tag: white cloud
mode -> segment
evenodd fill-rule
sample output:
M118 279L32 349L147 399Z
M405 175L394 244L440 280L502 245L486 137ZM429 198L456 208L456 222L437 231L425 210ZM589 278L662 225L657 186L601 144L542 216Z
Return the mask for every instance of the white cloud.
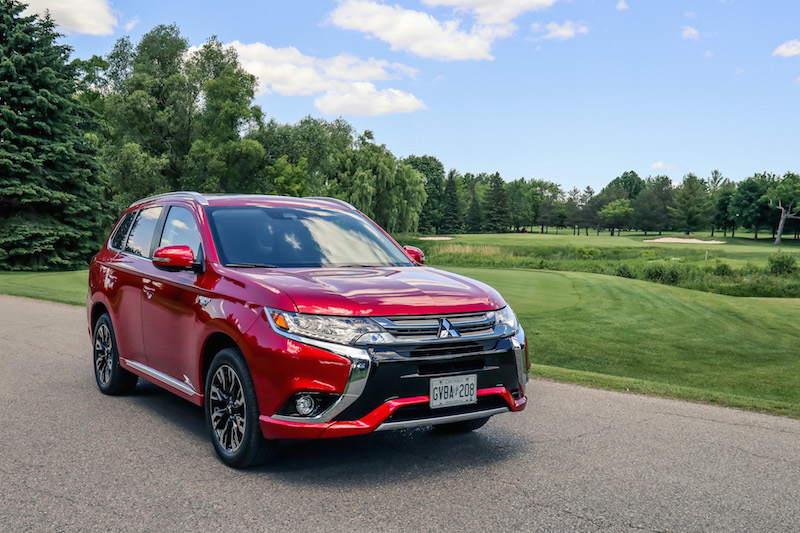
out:
M495 40L511 35L516 28L513 24L483 26L477 25L467 32L460 29L461 20L439 21L427 13L405 9L397 5L393 6L383 5L371 0L343 0L328 18L329 22L341 28L364 32L389 44L392 50L405 50L422 57L449 61L456 60L491 60L490 47Z
M652 169L676 169L679 167L678 166L671 164L667 164L662 161L659 161L649 166Z
M366 82L357 82L329 91L315 99L315 105L321 112L331 115L344 115L373 116L394 113L407 113L426 108L424 103L413 95L407 92L395 89L389 89L378 91L372 83Z
M681 36L685 39L694 40L698 40L699 34L698 30L690 26L683 26Z
M616 9L619 10L625 10L629 9L629 7L625 0L619 0L619 1L616 6Z
M274 48L262 43L247 44L236 41L228 44L237 50L242 66L259 79L259 94L275 93L286 96L323 94L314 101L320 111L331 114L373 115L391 113L403 113L425 108L424 103L409 93L395 89L377 90L371 82L415 76L417 71L405 65L372 58L364 60L346 53L324 59L305 55L294 47Z
M81 34L100 35L110 35L114 33L114 29L118 24L118 19L114 14L107 0L27 0L28 6L24 14L38 13L42 14L48 9L56 24L64 30Z
M449 6L461 11L470 11L476 18L479 25L503 25L509 23L518 16L525 12L543 10L555 4L559 0L422 0L425 4L433 6Z
M137 16L135 16L131 19L126 23L125 22L124 28L126 31L130 31L140 22L140 18Z
M784 57L799 56L800 54L800 40L795 39L786 42L780 45L773 51L772 56L778 56Z
M541 39L550 39L565 40L573 38L580 34L587 34L589 31L587 26L580 22L566 21L560 25L554 22L549 23L543 28L541 24L535 23L531 26L532 31L537 32L548 31Z
M705 53L704 51L704 57L708 58L712 58L713 56L713 52L709 50L708 49Z

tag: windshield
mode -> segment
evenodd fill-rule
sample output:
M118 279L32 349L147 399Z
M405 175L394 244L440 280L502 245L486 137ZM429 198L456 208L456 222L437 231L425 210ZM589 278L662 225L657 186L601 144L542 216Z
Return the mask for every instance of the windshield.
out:
M278 206L270 207L246 206L218 206L206 208L214 240L222 263L229 266L276 267L414 266L407 256L375 226L357 212L350 211Z

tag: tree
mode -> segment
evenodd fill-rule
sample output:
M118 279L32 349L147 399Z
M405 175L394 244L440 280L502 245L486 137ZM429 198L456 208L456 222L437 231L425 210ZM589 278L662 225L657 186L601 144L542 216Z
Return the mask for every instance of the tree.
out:
M493 173L489 179L489 187L484 200L484 210L485 216L484 227L488 232L495 233L499 233L506 232L510 226L509 219L509 206L508 193L506 189L506 185L499 173Z
M751 228L754 232L754 237L757 241L759 229L768 223L771 212L767 191L777 178L774 174L758 173L738 183L736 191L729 204L729 213L736 221L736 225Z
M707 184L709 192L713 195L725 185L729 180L723 176L719 170L713 170Z
M484 227L484 223L483 212L480 201L474 189L470 193L471 197L468 206L465 218L465 229L467 233L479 233L483 231Z
M206 192L262 192L276 188L268 179L284 172L287 168L271 168L279 157L265 165L265 151L262 144L244 136L263 128L262 112L253 102L257 79L240 66L235 49L224 47L214 36L197 50L190 52L187 41L175 25L159 25L144 35L134 48L128 38L120 38L106 59L108 66L105 73L108 95L101 106L109 129L103 156L117 207L122 208L142 195L177 189L194 189ZM151 169L159 171L160 177L145 177L143 182L135 182L139 177L119 173L129 162L116 160L122 155L131 156L137 151L153 161L166 162ZM299 160L288 162L298 169ZM148 189L149 184L158 184L158 189Z
M610 182L606 188L610 188L619 187L626 192L626 197L630 200L634 200L645 187L645 181L640 178L636 172L631 170L624 173Z
M660 235L662 231L669 228L671 224L671 218L669 209L673 204L674 191L669 176L648 177L645 182L645 187L631 204L634 209L633 224L647 234L648 231L658 231Z
M524 226L530 224L531 217L530 214L531 205L529 201L529 193L532 186L523 178L506 183L506 189L508 193L509 203L509 223L517 232Z
M462 203L459 191L459 183L463 177L455 170L451 169L448 173L445 183L443 202L443 216L441 229L441 233L450 234L457 234L464 232L464 220Z
M618 228L618 236L620 231L629 225L634 210L630 205L630 200L626 198L613 201L607 205L599 212L599 216L607 227L611 228L611 235L614 236L614 228Z
M707 185L693 173L685 175L681 186L677 189L674 199L674 205L668 208L677 228L687 235L691 232L701 229L709 223L712 217L712 206L711 199L707 192Z
M58 35L51 17L23 16L26 5L15 0L0 0L0 270L51 270L83 267L95 251L106 228L105 188L96 161L95 131L96 123L94 116L85 103L75 97L78 78L75 66L68 63L71 48L57 44Z
M736 217L730 214L730 204L736 192L736 188L732 183L728 182L721 187L717 192L714 208L714 225L718 228L723 229L724 236L727 236L727 229L731 228L732 237L735 236Z
M445 169L441 162L435 157L429 155L419 156L411 155L404 159L404 162L423 176L427 198L420 214L419 229L420 233L436 233L442 222L442 206L444 191Z
M787 172L781 180L774 183L769 187L766 196L770 205L774 207L780 211L780 218L774 245L782 245L782 236L787 219L800 219L800 176L791 172Z

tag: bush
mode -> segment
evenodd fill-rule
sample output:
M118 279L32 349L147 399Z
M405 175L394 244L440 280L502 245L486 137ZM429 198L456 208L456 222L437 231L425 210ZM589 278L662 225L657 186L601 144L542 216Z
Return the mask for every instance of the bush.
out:
M630 278L632 279L636 277L635 274L631 268L627 263L621 263L616 267L615 274L617 276L626 278Z
M794 255L782 252L778 252L768 256L768 263L770 272L777 275L784 274L791 274L797 270L797 261Z
M727 277L733 275L733 269L726 263L721 262L718 260L716 265L714 269L714 273L718 276Z
M601 255L601 250L595 248L591 248L577 247L576 250L577 255L582 259L595 259Z

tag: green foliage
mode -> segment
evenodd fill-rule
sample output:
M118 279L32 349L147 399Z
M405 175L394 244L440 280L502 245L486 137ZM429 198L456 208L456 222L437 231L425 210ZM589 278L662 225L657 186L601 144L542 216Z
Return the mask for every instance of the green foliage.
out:
M625 191L627 199L634 200L646 186L645 181L640 178L636 172L631 170L625 172L620 176L611 181L608 186L612 188L618 187Z
M13 0L0 0L0 270L51 270L83 267L98 247L106 221L104 205L105 189L95 158L97 148L92 133L96 127L94 115L86 103L74 97L78 81L77 65L68 64L71 48L57 44L58 34L50 17L22 16L25 5Z
M736 220L735 226L751 227L757 240L759 229L766 225L770 219L771 210L767 196L767 191L777 178L774 174L761 173L747 178L738 184L735 193L729 203L728 210L731 217Z
M774 274L790 274L797 271L797 260L796 255L783 252L778 252L768 256L769 271Z
M782 235L784 230L785 224L788 219L800 219L800 176L793 173L787 172L782 179L778 180L769 187L766 194L769 204L779 210L780 216L776 237L775 244L779 246L782 242Z
M636 276L633 270L627 263L620 263L615 270L615 275L620 277L629 278L635 278Z
M450 234L454 234L461 233L464 229L464 220L462 202L459 192L459 183L463 177L455 170L451 170L448 174L445 184L443 203L443 216L442 220L441 233Z
M422 175L425 186L426 200L421 212L419 222L419 233L438 233L443 217L443 206L445 171L444 167L438 159L429 155L419 156L411 155L402 161Z
M497 233L501 233L507 231L510 225L509 220L509 201L505 183L498 172L489 177L489 187L484 200L484 212L485 214L484 227L488 232Z
M616 228L622 228L627 227L630 223L634 210L631 206L630 200L626 198L613 201L604 207L599 213L600 218L607 227Z
M673 206L674 194L670 178L664 175L646 179L643 189L632 203L634 208L633 223L637 228L646 232L651 231L662 231L668 229L672 223L669 208Z
M684 231L687 235L691 232L699 230L707 226L710 222L713 215L711 199L708 193L706 183L690 172L684 178L682 184L675 193L674 205L668 208L678 230Z
M723 277L727 277L733 275L733 269L729 264L722 262L718 260L715 265L714 270L715 275Z

